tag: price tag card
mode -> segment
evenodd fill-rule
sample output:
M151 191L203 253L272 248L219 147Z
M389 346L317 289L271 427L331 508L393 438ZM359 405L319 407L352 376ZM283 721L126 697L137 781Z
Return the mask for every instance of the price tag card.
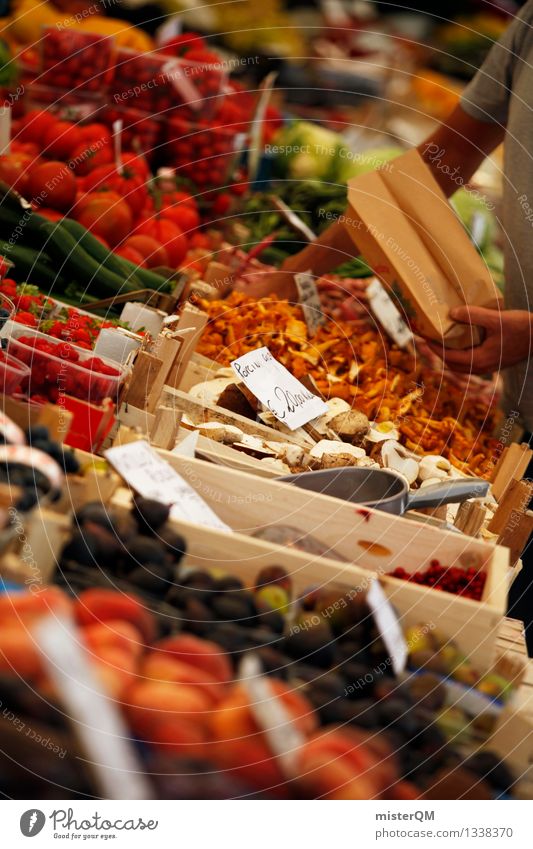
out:
M367 288L366 292L369 303L373 313L385 330L397 345L403 348L413 341L413 335L401 314L378 279L374 278Z
M327 412L329 408L323 401L307 389L280 363L272 355L267 347L262 347L246 354L231 363L232 369L245 385L274 416L291 430L295 430L312 420Z
M106 457L125 481L143 497L154 499L162 503L171 505L170 516L179 520L226 531L233 530L223 522L191 485L182 477L145 441L138 441L111 448L104 452Z
M297 287L299 300L303 311L306 324L311 337L315 335L321 325L323 325L325 320L317 288L314 277L310 271L295 274L295 282Z
M374 580L367 594L367 601L391 659L394 673L398 675L405 670L408 654L408 648L397 616L392 606L384 593L378 580Z
M106 695L90 662L89 654L80 643L80 633L71 621L50 615L39 621L35 628L35 641L41 652L50 676L66 709L66 714L71 722L104 798L115 799L149 799L153 797L153 791L129 737L128 729L114 701Z

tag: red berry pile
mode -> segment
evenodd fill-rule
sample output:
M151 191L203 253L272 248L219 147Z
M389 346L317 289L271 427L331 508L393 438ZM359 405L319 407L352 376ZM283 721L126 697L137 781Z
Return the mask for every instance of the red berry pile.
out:
M486 574L473 567L466 569L456 566L448 567L442 566L438 560L434 559L427 570L421 570L411 573L400 567L396 568L390 575L394 577L455 594L476 600L481 600L486 579Z
M121 322L98 319L80 312L74 308L64 308L52 318L41 323L40 330L50 336L73 344L87 350L92 350L101 329L107 327L113 327Z
M6 278L0 284L0 292L11 300L16 308L15 321L32 327L37 327L41 318L46 316L49 311L53 308L53 302L40 293L38 288L27 283L17 284L14 280Z
M94 33L76 32L70 29L60 30L54 27L45 28L42 44L43 67L44 73L41 78L41 82L49 86L65 89L80 87L87 91L97 92L102 89L111 58L111 42L109 38Z
M104 398L116 395L118 389L120 372L97 357L82 358L79 351L67 342L52 342L46 338L22 335L18 339L10 338L9 343L9 352L31 367L31 375L22 382L21 391L35 400L35 396L56 404L60 396L65 394L95 404L101 404Z

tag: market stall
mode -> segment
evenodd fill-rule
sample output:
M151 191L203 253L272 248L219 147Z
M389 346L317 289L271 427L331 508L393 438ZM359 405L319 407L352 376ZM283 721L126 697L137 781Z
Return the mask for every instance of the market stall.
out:
M0 120L0 792L11 799L50 799L58 785L64 799L280 799L415 800L532 798L533 675L519 622L507 617L508 595L533 526L527 470L532 454L516 416L504 417L498 376L458 374L446 366L434 347L463 349L481 340L449 317L449 309L467 302L460 281L472 280L471 303L484 307L500 296L504 283L497 156L447 201L424 159L411 149L458 100L468 65L484 47L458 38L463 23L437 30L451 60L446 67L388 16L340 22L333 3L297 31L298 10L264 10L276 50L276 68L254 51L248 4L223 4L209 24L194 11L142 29L94 5L68 14L53 4L22 1L4 19L3 107ZM327 273L296 273L297 296L268 293L269 280L306 245L317 245L333 223L344 229L348 244ZM479 26L499 35L502 19L485 15ZM327 109L313 82L337 92ZM267 290L258 296L253 284L262 276Z

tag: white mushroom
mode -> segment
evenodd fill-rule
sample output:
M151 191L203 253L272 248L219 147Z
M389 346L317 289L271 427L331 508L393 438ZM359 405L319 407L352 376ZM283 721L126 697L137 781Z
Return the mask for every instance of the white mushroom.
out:
M280 460L278 459L268 457L259 460L259 462L263 464L273 471L274 471L282 475L290 474L291 470L289 466Z
M435 478L442 480L446 479L450 477L451 465L447 459L438 455L427 455L422 458L419 465L419 478L421 482L430 479Z
M442 483L442 478L435 477L433 478L428 478L423 480L420 484L420 485L419 489L423 489L433 485Z
M364 449L349 444L331 440L321 440L313 446L309 453L310 457L320 460L324 455L343 454L348 454L358 459L360 459L366 456Z
M382 444L381 456L384 466L404 476L407 481L411 484L417 480L419 469L419 464L414 458L407 456L405 450L398 441L390 440Z
M393 422L387 421L378 423L374 422L370 422L370 428L365 438L369 441L375 443L391 440L399 441L400 433Z
M380 465L370 457L366 456L357 460L356 464L358 468L381 469Z
M205 404L215 404L223 390L230 384L235 382L235 377L221 377L199 383L189 389L188 394L193 398Z
M234 426L218 422L206 422L196 426L201 434L223 444L231 445L235 442L240 441L243 437L243 432L238 428Z

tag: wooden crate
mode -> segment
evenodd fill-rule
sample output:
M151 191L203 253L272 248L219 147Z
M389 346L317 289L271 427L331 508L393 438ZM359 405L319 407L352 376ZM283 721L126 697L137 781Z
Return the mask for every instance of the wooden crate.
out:
M488 667L494 654L496 633L505 612L508 582L506 550L483 542L374 510L362 510L355 505L297 489L287 484L249 476L244 473L161 451L162 455L236 533L231 534L182 522L174 522L189 544L188 561L199 567L221 566L251 582L261 566L277 563L290 570L297 592L314 585L367 587L374 576L380 576L386 593L400 614L404 626L430 622L450 638L456 638L462 649L481 667ZM411 571L426 567L434 557L447 565L458 563L486 571L487 579L482 601L478 602L386 576L397 565ZM310 533L349 562L344 563L328 558L313 558L295 549L271 544L250 536L258 529L281 524L296 527L304 534ZM113 502L124 507L129 503L129 490L119 489Z

